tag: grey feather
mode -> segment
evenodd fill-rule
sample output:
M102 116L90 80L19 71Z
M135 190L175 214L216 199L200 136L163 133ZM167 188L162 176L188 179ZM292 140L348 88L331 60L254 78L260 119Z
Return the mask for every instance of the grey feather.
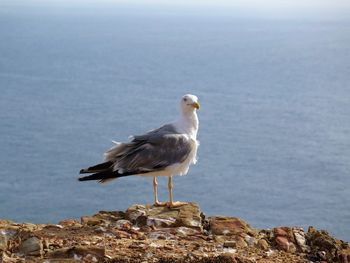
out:
M122 143L118 144L105 153L105 160L114 162L114 170L119 170L126 173L135 172L135 173L144 172L160 171L169 166L174 164L183 162L189 155L192 149L191 141L186 134L178 133L173 125L168 124L142 135L134 136L132 141L128 143Z

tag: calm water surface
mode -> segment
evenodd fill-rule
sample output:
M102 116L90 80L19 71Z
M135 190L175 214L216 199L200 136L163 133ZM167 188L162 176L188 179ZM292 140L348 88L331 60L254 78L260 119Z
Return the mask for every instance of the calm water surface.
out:
M338 237L350 240L350 21L296 20L261 20L208 16L178 16L127 14L112 11L101 14L69 12L53 12L1 10L0 18L0 217L19 221L56 222L64 218L77 218L103 210L122 210L135 203L152 203L153 186L151 178L132 177L119 179L105 186L94 183L78 183L77 178L79 169L102 160L102 152L111 146L111 140L127 140L129 135L142 133L177 117L179 97L188 92L198 95L201 102L199 139L201 143L198 164L192 167L188 176L174 178L174 197L178 200L197 201L207 215L222 214L242 217L255 227L268 227L283 225L324 228ZM166 178L160 181L160 200L168 199Z

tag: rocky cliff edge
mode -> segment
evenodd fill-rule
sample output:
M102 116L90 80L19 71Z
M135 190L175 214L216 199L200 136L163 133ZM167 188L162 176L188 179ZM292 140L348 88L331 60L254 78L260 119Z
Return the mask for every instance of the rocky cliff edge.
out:
M189 203L173 209L143 205L133 205L125 211L102 211L92 216L83 216L80 221L72 219L63 220L56 224L43 224L17 223L7 220L0 220L0 262L43 262L47 263L64 262L146 262L177 263L198 262L207 263L211 262L236 263L269 262L331 262L350 263L350 252L349 243L337 239L331 236L325 231L309 227L307 231L299 227L278 227L271 229L255 229L240 218L223 216L205 217L197 203Z

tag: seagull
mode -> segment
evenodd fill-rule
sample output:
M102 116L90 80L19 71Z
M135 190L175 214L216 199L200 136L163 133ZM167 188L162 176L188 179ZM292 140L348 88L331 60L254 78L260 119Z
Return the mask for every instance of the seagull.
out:
M178 120L164 125L159 128L150 131L142 135L132 136L129 142L122 143L113 141L115 145L110 149L104 153L104 162L85 169L80 169L80 174L91 174L79 178L78 181L98 180L101 184L120 177L137 175L140 176L153 176L154 206L162 206L175 207L185 204L181 202L174 202L172 192L172 177L176 175L187 175L190 165L197 163L197 151L199 144L197 140L197 135L199 124L197 113L200 106L197 96L189 94L185 94L181 99L180 106L180 115ZM168 180L169 202L164 203L158 202L157 187L157 176L167 176Z

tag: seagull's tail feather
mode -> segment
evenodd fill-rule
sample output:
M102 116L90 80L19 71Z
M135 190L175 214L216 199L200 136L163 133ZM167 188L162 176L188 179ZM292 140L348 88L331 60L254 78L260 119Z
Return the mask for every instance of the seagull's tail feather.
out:
M121 177L130 175L132 174L122 174L118 173L118 171L107 170L107 171L98 172L90 175L78 178L79 181L86 181L93 180L97 180L101 183L102 183Z
M106 161L108 162L101 163L94 166L88 167L90 168L82 169L80 170L80 174L89 173L95 173L105 171L109 169L110 169L113 164L114 163L110 161Z
M133 175L140 175L148 173L150 171L139 171L127 172L119 173L119 171L114 171L111 169L110 169L103 171L94 173L90 175L78 178L79 181L84 181L97 180L101 183L109 182L110 181L117 178L122 177Z

